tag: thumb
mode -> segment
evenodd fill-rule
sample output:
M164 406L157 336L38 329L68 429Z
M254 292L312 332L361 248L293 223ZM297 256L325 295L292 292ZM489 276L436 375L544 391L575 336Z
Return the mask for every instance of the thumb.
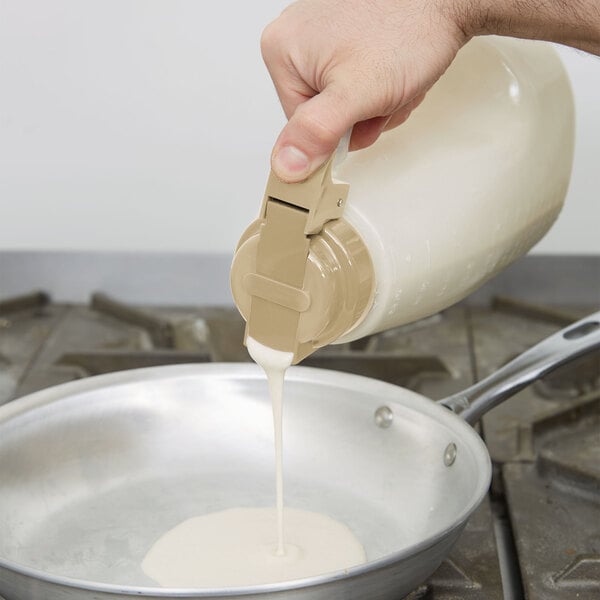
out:
M320 93L298 106L279 136L274 147L271 160L273 172L285 182L296 182L304 180L323 164L334 151L346 130L359 120L360 107L352 106L352 95L331 84Z

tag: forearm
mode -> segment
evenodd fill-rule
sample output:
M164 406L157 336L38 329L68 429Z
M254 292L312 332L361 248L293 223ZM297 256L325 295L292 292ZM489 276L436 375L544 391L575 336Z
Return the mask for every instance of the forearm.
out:
M470 37L477 35L494 34L551 41L571 46L600 55L600 0L452 0L459 19L462 23L466 34Z

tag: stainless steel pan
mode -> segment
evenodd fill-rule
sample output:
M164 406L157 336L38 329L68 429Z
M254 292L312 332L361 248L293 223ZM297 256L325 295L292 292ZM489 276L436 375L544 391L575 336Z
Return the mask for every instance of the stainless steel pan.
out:
M437 568L487 491L490 479L490 460L484 444L468 423L474 422L488 409L553 368L600 345L600 316L599 312L544 341L478 385L437 404L410 391L363 377L302 367L291 370L285 394L285 449L286 505L324 512L348 524L365 546L370 562L343 573L334 573L287 583L230 589L168 590L157 588L143 574L139 565L147 550L162 533L189 517L230 507L272 505L274 488L271 410L264 376L255 366L234 364L169 366L116 373L82 380L33 394L0 408L0 594L8 600L99 600L137 598L233 598L263 596L272 600L343 599L395 600L414 588Z

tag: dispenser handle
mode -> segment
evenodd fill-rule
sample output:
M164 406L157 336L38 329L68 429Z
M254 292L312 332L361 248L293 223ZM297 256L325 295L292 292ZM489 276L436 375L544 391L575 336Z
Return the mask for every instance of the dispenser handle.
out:
M300 340L299 329L300 317L310 308L312 301L309 291L303 289L311 241L327 223L343 216L349 185L334 178L332 172L334 160L343 159L348 147L351 130L341 140L337 151L312 175L302 182L294 183L283 182L271 171L266 188L259 220L260 224L255 263L252 271L244 277L243 285L251 300L246 329L245 340L251 337L264 345L281 351L293 353L293 363L297 362L315 350L312 343Z
M332 172L333 177L336 177L337 168L344 162L347 157L349 150L349 146L353 129L351 126L345 133L341 139L334 154Z

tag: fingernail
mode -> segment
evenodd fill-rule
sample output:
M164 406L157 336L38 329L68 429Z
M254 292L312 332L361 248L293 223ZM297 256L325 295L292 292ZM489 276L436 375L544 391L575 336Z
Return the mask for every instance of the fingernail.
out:
M297 179L301 176L307 174L310 166L309 158L300 150L293 146L284 146L276 153L273 159L273 167L278 176L284 179Z

